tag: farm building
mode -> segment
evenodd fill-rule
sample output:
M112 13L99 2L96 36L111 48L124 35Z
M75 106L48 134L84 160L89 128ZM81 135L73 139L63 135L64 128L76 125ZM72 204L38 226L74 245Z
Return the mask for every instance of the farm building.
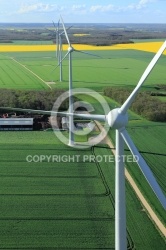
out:
M0 130L6 131L11 130L33 130L33 118L0 118Z

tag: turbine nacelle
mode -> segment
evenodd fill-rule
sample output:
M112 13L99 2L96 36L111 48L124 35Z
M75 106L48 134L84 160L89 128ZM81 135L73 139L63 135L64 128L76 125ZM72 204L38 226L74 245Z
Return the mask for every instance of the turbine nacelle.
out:
M74 48L71 46L69 46L68 49L68 53L70 53L74 51Z
M120 113L120 108L116 108L116 109L111 110L106 117L107 122L109 126L110 127L114 129L118 129L122 128L126 126L128 122L128 117L127 113L124 114Z

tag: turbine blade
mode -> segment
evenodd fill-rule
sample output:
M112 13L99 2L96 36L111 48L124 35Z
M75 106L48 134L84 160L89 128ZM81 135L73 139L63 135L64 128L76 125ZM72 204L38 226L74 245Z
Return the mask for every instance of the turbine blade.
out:
M70 113L66 113L67 116L72 116L78 118L80 118L88 120L94 120L101 121L105 122L106 120L106 116L104 115L90 114L83 114L79 113L81 114L77 113L73 113L75 114Z
M56 28L56 26L53 20L52 22L54 27Z
M56 57L58 57L59 53L59 24L60 20L58 20L57 27L56 26L53 20L52 22L54 27L55 27L56 39Z
M144 72L137 85L133 91L128 98L121 107L119 111L121 113L125 114L130 107L136 96L140 88L150 73L160 57L166 48L166 41L165 41L156 54L153 58Z
M91 120L106 121L106 116L104 115L90 114L74 113L63 112L49 111L40 110L26 109L18 108L4 107L0 107L0 110L11 111L16 111L28 113L41 114L53 115L66 116L72 116L78 118L82 118L87 120Z
M69 45L70 47L71 45L71 44L66 30L62 16L60 16L62 24L65 34L67 41Z
M166 198L163 192L155 178L151 170L141 155L131 139L127 131L128 130L124 130L120 132L124 140L131 152L133 156L137 156L138 158L137 164L138 164L142 172L150 186L164 208L166 209Z
M70 26L65 30L68 30L72 28L74 26Z
M59 32L59 26L60 20L58 20L57 27L56 26L53 20L52 22L54 27L55 27L57 33L58 30Z
M65 59L69 54L71 52L67 52L65 56L63 58L59 64L60 66L60 64L64 59L65 61Z
M64 31L59 34L60 36L66 33ZM70 29L71 28L73 27L71 26L67 28L66 31Z
M51 72L50 74L52 74L60 65L63 61L64 59L65 61L65 59L69 54L71 52L67 52L67 53L63 58L58 64Z
M50 73L51 74L60 66L60 62Z
M100 58L102 57L100 56L98 56L98 55L87 52L78 50L73 48L74 51L85 54L93 56Z

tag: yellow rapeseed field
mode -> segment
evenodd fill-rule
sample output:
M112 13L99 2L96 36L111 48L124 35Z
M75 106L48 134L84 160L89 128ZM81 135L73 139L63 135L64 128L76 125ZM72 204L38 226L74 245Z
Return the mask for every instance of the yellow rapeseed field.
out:
M116 45L116 47L128 49L140 50L143 51L152 52L156 53L161 46L163 42L144 42L146 43L142 43L126 44L122 44ZM163 53L166 54L166 51Z
M55 51L56 49L56 45L0 45L0 52L26 52L32 51L30 52L37 51ZM115 46L96 46L80 44L73 44L73 46L75 49L82 50L110 50L114 49L118 50L121 49L121 48ZM63 45L63 50L67 50L68 49L68 45ZM125 49L126 48L122 48L123 49Z
M125 44L121 44L110 46L96 46L79 44L73 44L73 46L75 49L82 50L122 50L129 49L138 50L156 53L162 44L162 42L145 42L147 43L143 43ZM23 52L44 51L55 51L56 49L56 45L0 45L0 52ZM64 45L62 49L66 50L68 49L68 45ZM163 53L166 54L166 51Z

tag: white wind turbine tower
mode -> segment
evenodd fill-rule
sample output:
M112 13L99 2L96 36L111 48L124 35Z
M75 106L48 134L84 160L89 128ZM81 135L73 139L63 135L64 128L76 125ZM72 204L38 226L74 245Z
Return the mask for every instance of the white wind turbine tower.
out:
M65 26L61 15L60 17L62 24L65 35L69 46L68 49L68 51L64 57L59 63L58 66L61 65L62 65L62 61L68 56L69 56L69 113L73 113L73 99L72 88L73 90L72 81L73 83L72 74L72 54L75 50L75 52L79 52L85 54L96 56L97 55L92 54L82 51L74 49L70 42ZM74 144L74 129L73 116L69 116L69 146L73 146ZM98 55L97 57L99 57Z
M56 38L56 58L58 58L58 64L59 62L59 25L60 21L58 19L57 28L56 26L54 22L55 21L52 21L55 28Z
M125 128L128 122L128 117L127 112L135 98L139 90L149 74L166 48L166 41L165 41L146 69L143 74L135 88L128 98L120 108L116 108L112 110L106 115L81 114L77 114L62 112L47 111L15 108L6 108L0 107L0 109L27 112L54 115L60 114L58 115L62 116L77 117L90 120L89 119L102 121L108 123L109 127L116 130L116 139L115 172L116 172L115 177L115 250L127 250L126 231L126 215L125 192L125 178L123 157L124 151L124 141L131 152L133 156L137 156L138 160L137 163L144 176L155 194L165 210L166 208L166 198L162 190L156 180L151 170L137 149Z

